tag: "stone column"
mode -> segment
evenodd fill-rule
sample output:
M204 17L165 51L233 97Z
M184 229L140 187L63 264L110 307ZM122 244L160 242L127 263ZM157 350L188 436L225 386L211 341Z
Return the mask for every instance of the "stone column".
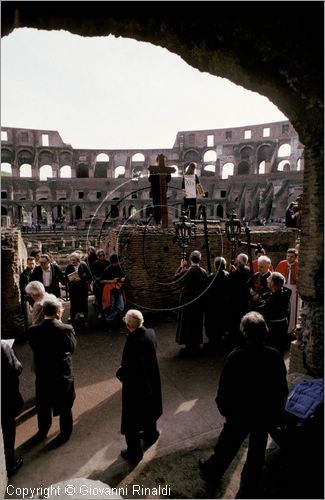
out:
M302 321L301 319L302 337L305 364L308 373L316 377L323 377L324 355L324 348L323 341L324 329L323 262L324 253L323 244L324 212L323 200L324 188L323 141L322 137L323 131L322 122L318 125L315 119L314 130L311 126L303 140L305 144L305 164L303 194L304 200L303 204L301 228L301 240L299 252L299 272L298 291L303 300Z

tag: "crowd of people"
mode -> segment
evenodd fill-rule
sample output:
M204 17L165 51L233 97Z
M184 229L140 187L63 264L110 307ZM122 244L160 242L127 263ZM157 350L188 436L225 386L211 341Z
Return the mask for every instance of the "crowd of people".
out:
M104 320L107 326L113 328L120 324L126 301L124 289L125 276L117 255L113 254L107 259L104 250L89 247L86 257L82 258L79 252L74 252L69 255L67 267L62 271L59 265L51 259L49 254L42 254L40 250L33 250L27 260L27 265L20 275L19 283L21 298L21 303L26 325L30 323L35 324L40 304L50 295L60 298L62 289L65 288L70 302L70 316L68 321L75 327L81 324L88 327L88 302L89 294L94 294L94 304L97 308L98 318Z
M248 266L248 256L243 253L238 254L230 271L226 271L227 263L223 257L216 257L214 263L215 271L208 276L206 270L201 267L201 253L196 250L191 253L188 261L182 259L181 263L174 276L175 281L181 286L181 290L176 339L180 345L186 345L181 349L180 354L191 356L198 355L202 350L204 328L208 341L203 347L213 350L218 350L223 345L234 347L239 345L242 338L240 334L240 323L243 316L250 311L256 311L262 314L268 326L267 342L284 354L286 348L294 333L301 304L296 287L298 271L298 251L294 248L289 248L285 259L280 261L274 270L270 259L265 253L265 249L259 248L256 252L256 258L253 262L253 273Z
M228 270L225 258L219 256L214 259L214 270L210 275L201 266L201 253L194 249L188 260L182 259L174 277L181 290L176 336L176 342L186 347L180 353L193 357L202 352L204 327L208 349L217 350L226 345L230 350L221 374L216 400L219 411L225 418L224 427L216 444L213 455L206 460L200 459L198 466L206 481L219 482L236 455L244 439L250 435L247 459L242 474L242 482L251 493L260 482L268 433L277 420L287 394L286 370L283 358L291 330L295 327L298 307L296 285L298 270L297 249L288 248L286 258L273 267L264 249L258 248L256 255L256 272L252 274L248 266L248 255L241 253L236 257L235 265ZM31 323L25 336L34 355L35 393L38 431L31 442L39 442L45 439L52 425L52 417L59 416L60 432L52 442L52 446L60 446L68 441L73 430L72 408L76 397L72 359L77 344L75 328L77 315L88 321L88 292L92 289L98 309L98 316L110 324L122 317L126 307L126 299L124 289L125 276L117 255L113 253L107 260L104 250L91 247L84 261L76 251L69 256L69 263L64 272L49 256L38 251L29 256L26 269L21 273L20 282L23 305L31 309ZM160 437L157 422L163 411L160 371L156 352L157 342L155 331L145 326L141 311L129 308L123 319L128 332L116 377L122 382L121 432L125 437L127 448L121 451L122 458L136 463L142 460L145 446L152 446ZM16 417L22 409L23 399L19 391L19 377L23 367L6 341L2 341L2 383L11 386L9 405L6 391L2 391L3 402L1 414L8 476L14 474L22 464L22 457L15 457L14 449ZM65 304L60 298L61 286L69 287L71 325L61 322Z

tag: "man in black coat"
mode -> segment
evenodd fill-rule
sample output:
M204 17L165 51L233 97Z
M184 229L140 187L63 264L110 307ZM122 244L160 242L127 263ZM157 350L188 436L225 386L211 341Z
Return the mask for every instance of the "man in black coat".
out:
M154 330L143 327L143 317L141 312L137 310L128 310L124 320L129 332L123 352L121 366L117 371L116 376L122 383L122 406L121 433L125 435L127 449L121 452L122 457L136 463L142 459L143 455L141 444L141 436L147 445L151 446L160 436L155 424L162 413L162 400L160 375L156 352L156 338Z
M36 406L39 430L34 440L41 440L45 438L52 424L52 416L60 416L60 434L54 439L53 445L60 445L68 440L72 432L73 425L72 408L75 397L72 357L76 344L76 337L72 326L62 323L63 305L59 299L54 298L45 301L43 305L44 321L39 325L32 326L28 332L28 341L34 353L35 368Z
M275 349L265 346L265 340L268 329L263 317L260 313L253 311L246 314L241 320L240 329L246 341L246 345L233 350L227 358L220 378L216 401L219 411L226 419L223 429L215 446L213 455L207 460L199 459L199 466L204 477L207 481L218 483L236 455L246 437L249 435L249 441L247 457L241 476L241 487L243 498L263 498L258 496L263 467L268 434L277 422L284 405L288 390L286 375L286 368L281 354Z
M285 278L280 272L274 272L267 278L267 282L270 292L262 295L259 308L258 310L264 317L269 329L269 338L268 343L279 351L283 356L290 337L287 335L288 328L289 306L292 291L288 288L284 286Z
M8 477L12 476L20 467L23 462L22 457L15 458L15 448L16 426L15 418L21 412L24 402L19 389L19 376L23 369L13 350L5 340L1 340L1 423L3 438L4 450L6 466Z
M59 266L55 263L51 263L51 260L48 254L42 254L39 261L40 265L36 266L31 276L30 281L38 281L43 283L46 292L54 294L57 298L61 296L59 283L64 284L66 283L64 275Z

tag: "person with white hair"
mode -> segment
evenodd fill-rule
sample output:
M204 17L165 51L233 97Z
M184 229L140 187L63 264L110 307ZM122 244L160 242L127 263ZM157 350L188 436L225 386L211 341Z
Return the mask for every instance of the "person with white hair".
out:
M46 293L44 285L41 282L36 280L37 281L30 281L27 285L25 289L25 293L31 297L34 302L32 307L31 318L32 325L40 324L44 320L43 305L44 301L51 299L56 296L47 292Z
M268 329L263 316L255 311L251 311L241 319L240 330L243 337L243 345L235 349L228 355L219 380L216 402L219 411L225 418L225 423L214 448L214 452L207 460L199 459L199 466L201 473L206 481L216 484L220 482L224 474L237 454L244 440L249 437L247 458L241 474L240 498L263 498L261 491L261 482L266 448L269 433L279 421L288 392L285 363L280 353L275 349L265 345Z
M144 320L142 313L138 310L132 309L125 314L124 321L129 332L123 351L121 365L115 374L122 383L122 402L121 433L125 435L127 449L121 451L121 457L137 464L142 459L143 455L141 444L141 437L144 441L145 445L150 446L156 442L160 434L157 428L157 420L162 414L162 400L160 374L156 352L157 342L154 330L143 326Z
M267 280L271 273L270 269L271 261L269 257L265 255L259 257L257 262L258 272L254 273L251 281L250 294L250 308L253 310L257 310L260 304L261 296L269 291L268 287Z
M182 259L179 267L174 276L175 282L182 287L180 297L180 307L178 311L178 319L176 337L176 342L181 345L185 344L185 348L181 349L180 355L197 355L200 351L200 344L203 344L203 329L204 307L204 292L206 291L208 279L206 270L200 266L201 258L201 254L198 250L194 250L191 254L189 259L190 263L189 268L186 260Z
M272 272L267 280L269 291L270 292L261 296L261 304L258 311L263 315L267 323L269 330L269 342L271 346L279 350L279 351L283 356L289 340L287 332L288 328L288 321L290 301L292 292L288 287L284 286L285 280L284 276L278 272Z

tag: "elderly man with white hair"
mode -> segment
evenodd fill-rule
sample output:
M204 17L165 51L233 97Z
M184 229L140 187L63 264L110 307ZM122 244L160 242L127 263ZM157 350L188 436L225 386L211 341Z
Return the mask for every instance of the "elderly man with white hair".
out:
M25 293L31 297L34 302L32 308L31 319L32 325L40 324L44 320L43 305L44 301L53 299L56 295L47 293L43 284L39 281L32 281L27 284L25 289Z
M141 461L143 454L141 443L141 436L147 446L151 445L159 438L159 432L155 424L162 413L162 400L160 375L156 351L157 342L154 330L143 326L144 321L142 313L138 310L132 309L126 313L124 320L129 333L123 351L121 365L115 374L122 383L122 406L121 433L125 435L127 449L121 451L121 456L125 459L135 463Z

